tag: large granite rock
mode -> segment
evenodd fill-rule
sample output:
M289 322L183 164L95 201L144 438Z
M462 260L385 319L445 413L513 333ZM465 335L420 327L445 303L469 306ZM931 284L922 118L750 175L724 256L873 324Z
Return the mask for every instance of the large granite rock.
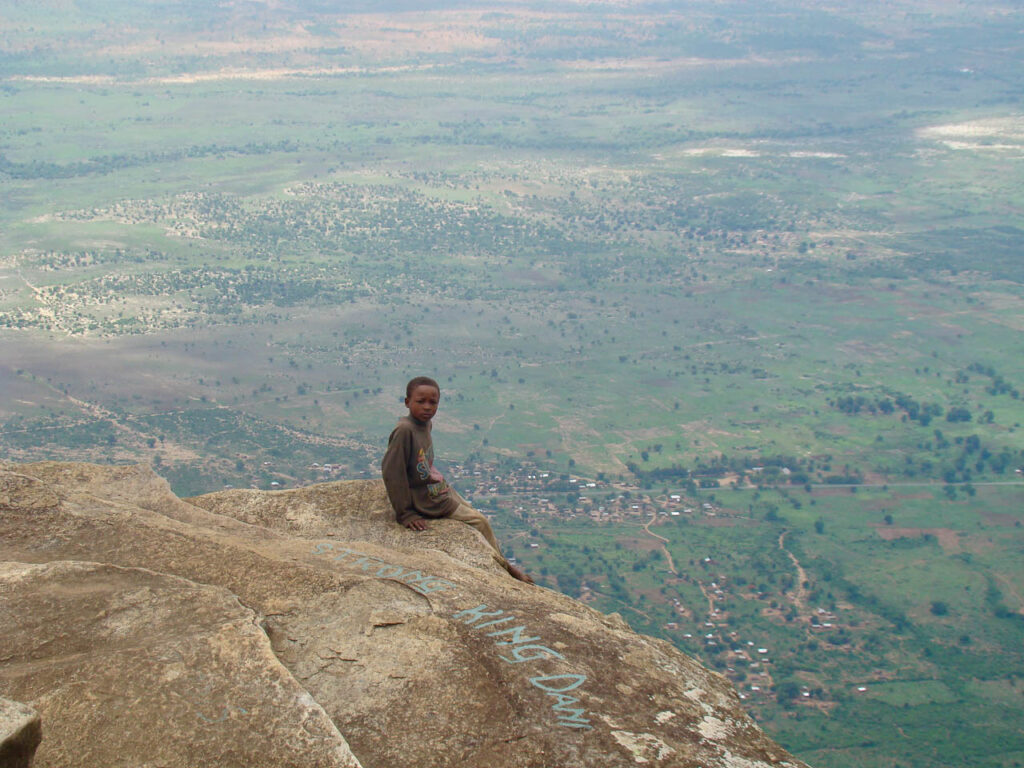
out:
M0 697L0 768L29 768L36 750L41 740L41 723L38 713L26 705Z
M759 768L803 765L767 738L745 714L728 682L664 642L633 633L617 616L603 616L570 598L514 581L495 563L481 537L466 525L440 520L424 533L409 532L389 521L384 491L378 482L342 482L283 492L230 491L181 501L147 468L45 463L0 468L0 660L0 695L29 704L42 715L45 733L35 766L358 766L366 768L644 766Z

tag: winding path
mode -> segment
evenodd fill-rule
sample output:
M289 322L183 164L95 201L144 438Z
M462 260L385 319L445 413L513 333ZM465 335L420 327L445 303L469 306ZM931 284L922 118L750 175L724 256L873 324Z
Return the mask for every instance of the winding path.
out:
M657 514L655 511L648 522L643 526L646 533L662 542L661 550L665 557L669 566L671 573L678 575L674 562L665 544L670 543L670 540L651 531L650 526L657 520Z
M804 585L807 581L806 573L794 554L785 548L784 541L786 535L789 531L783 531L780 535L778 541L778 545L781 550L786 553L792 562L796 570L797 574L796 588L794 594L794 601L798 609L802 611L806 611L806 601L807 591Z

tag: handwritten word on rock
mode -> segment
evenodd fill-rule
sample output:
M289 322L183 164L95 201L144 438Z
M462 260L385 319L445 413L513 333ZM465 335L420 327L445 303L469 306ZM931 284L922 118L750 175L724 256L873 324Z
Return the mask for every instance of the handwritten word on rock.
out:
M499 653L499 658L510 664L516 664L554 659L564 661L564 656L541 642L541 636L529 636L526 626L522 624L514 625L516 617L501 610L487 611L487 605L482 604L474 608L459 611L452 616L475 630L492 629L484 634L495 639L496 646L508 646L507 652ZM528 678L531 684L556 701L551 707L555 713L558 725L578 729L591 730L590 721L584 717L587 710L573 706L579 703L579 699L567 694L580 688L588 678L581 674L544 674Z
M501 609L489 611L487 605L482 604L474 608L457 611L452 617L476 630L489 629L485 636L495 638L495 645L500 648L499 658L510 664L565 660L564 656L544 643L540 636L531 636L525 624L515 624L517 618ZM314 547L313 555L331 555L335 561L358 568L376 578L400 581L422 595L456 589L456 585L451 581L400 566L331 542L320 542ZM581 700L569 694L579 690L587 680L586 675L574 673L540 674L528 678L531 685L555 701L551 707L559 726L584 730L593 730L585 710L577 706Z
M328 542L322 542L317 544L312 553L318 555L332 554L334 560L354 567L359 566L363 572L370 572L377 578L398 580L423 595L453 589L456 585L451 581L386 562L382 559L366 555L357 551Z

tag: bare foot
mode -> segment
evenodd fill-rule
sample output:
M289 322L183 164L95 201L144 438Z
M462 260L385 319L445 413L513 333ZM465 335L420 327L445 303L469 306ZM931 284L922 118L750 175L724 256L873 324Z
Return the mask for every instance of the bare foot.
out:
M527 584L534 584L533 579L517 566L510 563L508 566L508 571L514 578Z

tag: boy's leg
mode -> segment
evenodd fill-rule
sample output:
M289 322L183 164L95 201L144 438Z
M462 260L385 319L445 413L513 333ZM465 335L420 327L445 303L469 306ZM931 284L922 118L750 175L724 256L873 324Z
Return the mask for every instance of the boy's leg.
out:
M459 497L459 504L457 508L448 518L463 522L473 527L481 533L493 549L497 561L512 577L533 585L533 580L519 567L508 562L502 554L495 535L486 517Z
M481 533L500 558L499 562L505 567L505 559L501 553L499 544L487 518L481 513L467 504L461 502L456 510L450 515L450 519L466 523Z

